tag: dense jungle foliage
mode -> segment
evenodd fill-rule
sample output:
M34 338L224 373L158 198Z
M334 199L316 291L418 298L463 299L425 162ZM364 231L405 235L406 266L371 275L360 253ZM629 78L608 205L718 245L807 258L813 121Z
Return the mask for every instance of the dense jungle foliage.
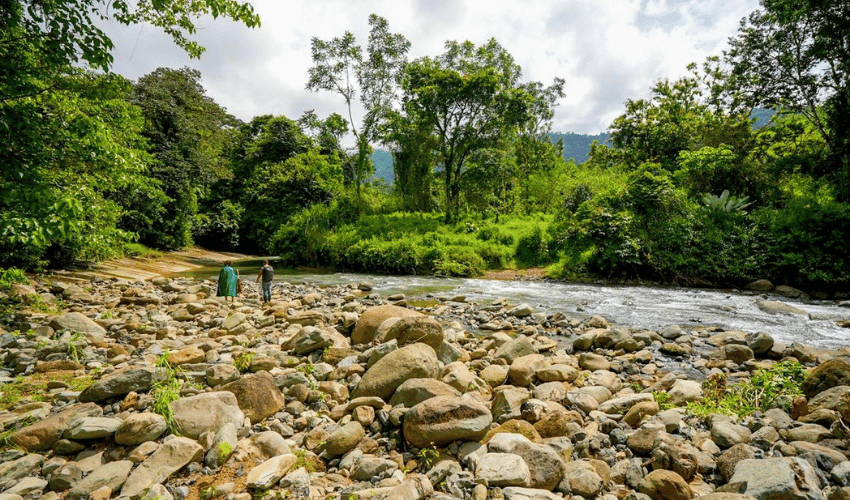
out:
M825 293L850 286L850 52L850 6L840 1L761 0L761 8L744 21L724 54L690 67L691 76L655 83L649 98L629 100L607 131L609 142L592 144L586 161L565 160L565 144L550 127L565 82L524 82L519 64L495 39L480 45L449 40L442 54L408 61L409 42L375 14L369 17L370 37L363 48L351 33L311 43L314 65L305 77L306 91L339 93L340 113L321 118L309 110L299 117L262 115L242 123L207 95L197 70L161 68L133 83L109 72L111 42L92 23L107 8L96 0L50 3L15 0L0 7L0 193L0 266L38 270L117 256L140 244L161 250L196 244L210 248L280 256L288 263L380 272L474 276L488 269L546 266L553 278L637 278L692 285L739 285L756 277ZM116 2L114 19L181 27L188 14L211 13L259 25L249 5L226 0L195 1L188 13L173 5ZM377 146L392 154L393 183L375 178L371 155ZM771 109L769 124L757 127L753 109ZM197 56L202 49L177 36L176 42Z

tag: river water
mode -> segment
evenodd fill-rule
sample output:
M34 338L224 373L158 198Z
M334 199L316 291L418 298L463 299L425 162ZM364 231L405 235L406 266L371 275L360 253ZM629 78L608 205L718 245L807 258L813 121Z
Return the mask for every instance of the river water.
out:
M462 295L469 301L487 303L499 298L505 298L513 305L524 303L531 305L536 312L562 313L569 318L585 318L591 315L600 315L616 326L656 330L675 324L685 328L697 326L717 326L727 330L768 333L777 341L785 343L799 342L817 348L836 348L850 346L850 328L839 327L836 320L850 320L850 307L840 307L836 301L800 301L763 293L756 293L734 290L717 290L669 287L617 286L539 281L512 281L434 277L430 276L391 276L349 273L317 273L277 269L275 280L279 282L304 283L321 286L370 282L374 287L373 291L383 296L402 293L410 300L439 299ZM793 314L772 314L762 311L756 303L764 300L781 301L807 312L808 316ZM262 261L254 259L235 263L242 276L253 280ZM179 275L216 280L218 268L203 268Z

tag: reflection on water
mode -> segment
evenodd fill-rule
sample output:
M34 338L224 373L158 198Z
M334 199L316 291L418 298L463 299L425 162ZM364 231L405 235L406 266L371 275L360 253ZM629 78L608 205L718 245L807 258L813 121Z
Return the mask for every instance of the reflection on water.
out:
M799 342L816 347L835 348L850 345L850 329L838 327L835 320L850 320L850 308L838 307L834 301L801 302L768 295L732 291L679 288L659 288L639 286L610 286L532 281L506 281L418 276L390 276L344 273L322 273L311 270L283 269L272 260L276 281L317 285L354 284L367 281L373 284L375 292L384 295L404 293L409 300L421 300L431 297L450 297L463 294L470 301L485 303L503 297L513 304L527 303L540 312L551 313L561 312L568 317L584 318L590 315L599 315L616 325L633 328L658 330L673 324L688 326L718 326L727 330L764 331L783 343ZM785 302L807 312L809 316L766 313L757 307L761 300L775 300ZM243 276L256 276L262 263L261 258L237 262L236 267ZM178 275L199 279L217 279L219 267L200 269Z

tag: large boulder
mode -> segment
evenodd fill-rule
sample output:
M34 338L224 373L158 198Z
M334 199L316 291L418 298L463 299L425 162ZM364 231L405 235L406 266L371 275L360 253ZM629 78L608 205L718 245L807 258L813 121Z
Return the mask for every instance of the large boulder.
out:
M456 440L477 440L484 436L493 420L490 410L483 404L473 399L466 397L438 396L429 399L413 407L405 413L403 428L405 438L413 445L422 448L432 446L441 446Z
M85 498L92 492L103 487L107 487L112 491L116 491L124 485L134 464L129 460L120 460L118 461L110 462L99 467L83 478L72 487L65 496L66 499L73 500Z
M153 485L162 483L172 474L191 462L200 461L203 455L203 447L194 440L186 437L175 437L168 440L161 445L131 473L121 489L120 496L135 500L139 498Z
M538 488L548 490L554 489L564 477L565 465L554 448L544 444L533 443L523 435L511 433L499 433L492 437L488 443L488 450L492 452L513 454L518 455L524 460L528 467L530 474L530 481L529 485L533 488Z
M189 438L196 439L202 434L208 431L216 432L226 423L231 423L238 429L242 428L245 418L244 414L239 407L236 397L232 392L226 391L204 393L179 399L171 404L172 412L180 434Z
M436 353L433 348L425 344L415 343L401 348L386 355L369 368L351 394L351 399L366 396L374 396L379 397L387 401L401 384L407 380L417 378L433 378L439 373L439 364Z
M356 324L351 336L351 342L354 344L364 344L372 342L376 332L381 323L387 319L396 317L401 318L419 316L424 316L420 312L402 307L391 305L382 305L367 309L360 317Z
M661 469L656 469L651 472L642 479L638 485L638 490L647 495L653 500L689 500L695 496L687 482L677 473L669 470Z
M50 327L57 331L67 330L73 333L78 333L83 335L90 342L102 342L106 335L106 329L99 325L83 314L79 312L68 312L54 318L50 323Z
M390 405L395 406L401 404L407 408L411 408L425 400L438 396L451 396L458 397L462 394L457 390L444 382L431 378L417 378L407 380L400 385L395 392L389 402Z
M809 313L805 311L784 302L774 301L766 301L759 301L755 304L763 311L770 314L781 314L798 315L810 318Z
M824 496L819 486L819 481L815 470L809 462L797 457L786 457L782 458L756 459L746 459L739 462L729 483L741 483L745 485L742 493L760 500L824 500Z
M808 376L803 382L801 388L803 392L808 398L812 398L819 393L837 386L845 386L850 385L850 361L846 358L833 358L817 366Z
M812 413L820 409L824 409L836 411L846 419L850 420L850 385L839 385L823 391L819 393L808 401L808 412Z
M358 421L351 421L330 434L323 445L317 448L316 452L323 452L330 457L336 457L344 454L354 449L365 436L365 429Z
M8 438L9 443L30 452L51 448L61 438L65 431L79 419L89 417L98 417L104 415L101 407L93 403L81 403L69 405L59 412L51 415L11 434Z
M416 343L423 343L438 351L443 341L444 336L443 329L439 322L431 316L411 316L402 318L391 325L388 329L378 332L375 337L376 341L382 343L396 339L399 346Z
M245 417L249 418L253 425L277 413L285 404L284 397L276 385L273 377L267 371L260 371L254 374L246 375L221 387L220 391L228 391L235 395L238 405Z
M501 345L496 351L494 357L505 359L510 365L516 359L524 356L539 353L533 345L530 339L524 336L521 336L510 340Z
M122 397L132 392L142 393L150 390L160 374L155 368L148 366L128 366L105 376L81 392L77 400L84 403L105 401L117 397Z

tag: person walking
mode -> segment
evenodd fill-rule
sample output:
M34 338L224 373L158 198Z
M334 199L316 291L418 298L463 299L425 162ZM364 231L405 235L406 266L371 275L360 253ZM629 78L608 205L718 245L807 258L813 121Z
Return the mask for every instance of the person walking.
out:
M231 298L230 302L234 302L239 290L239 275L238 271L232 267L232 262L228 260L224 262L224 265L220 271L218 280L217 291L217 296L221 296L225 297L225 302L229 296Z
M270 265L268 260L264 260L263 265L258 274L256 281L259 282L262 280L261 287L262 285L262 302L266 303L271 301L272 293L272 285L274 274L274 270Z

